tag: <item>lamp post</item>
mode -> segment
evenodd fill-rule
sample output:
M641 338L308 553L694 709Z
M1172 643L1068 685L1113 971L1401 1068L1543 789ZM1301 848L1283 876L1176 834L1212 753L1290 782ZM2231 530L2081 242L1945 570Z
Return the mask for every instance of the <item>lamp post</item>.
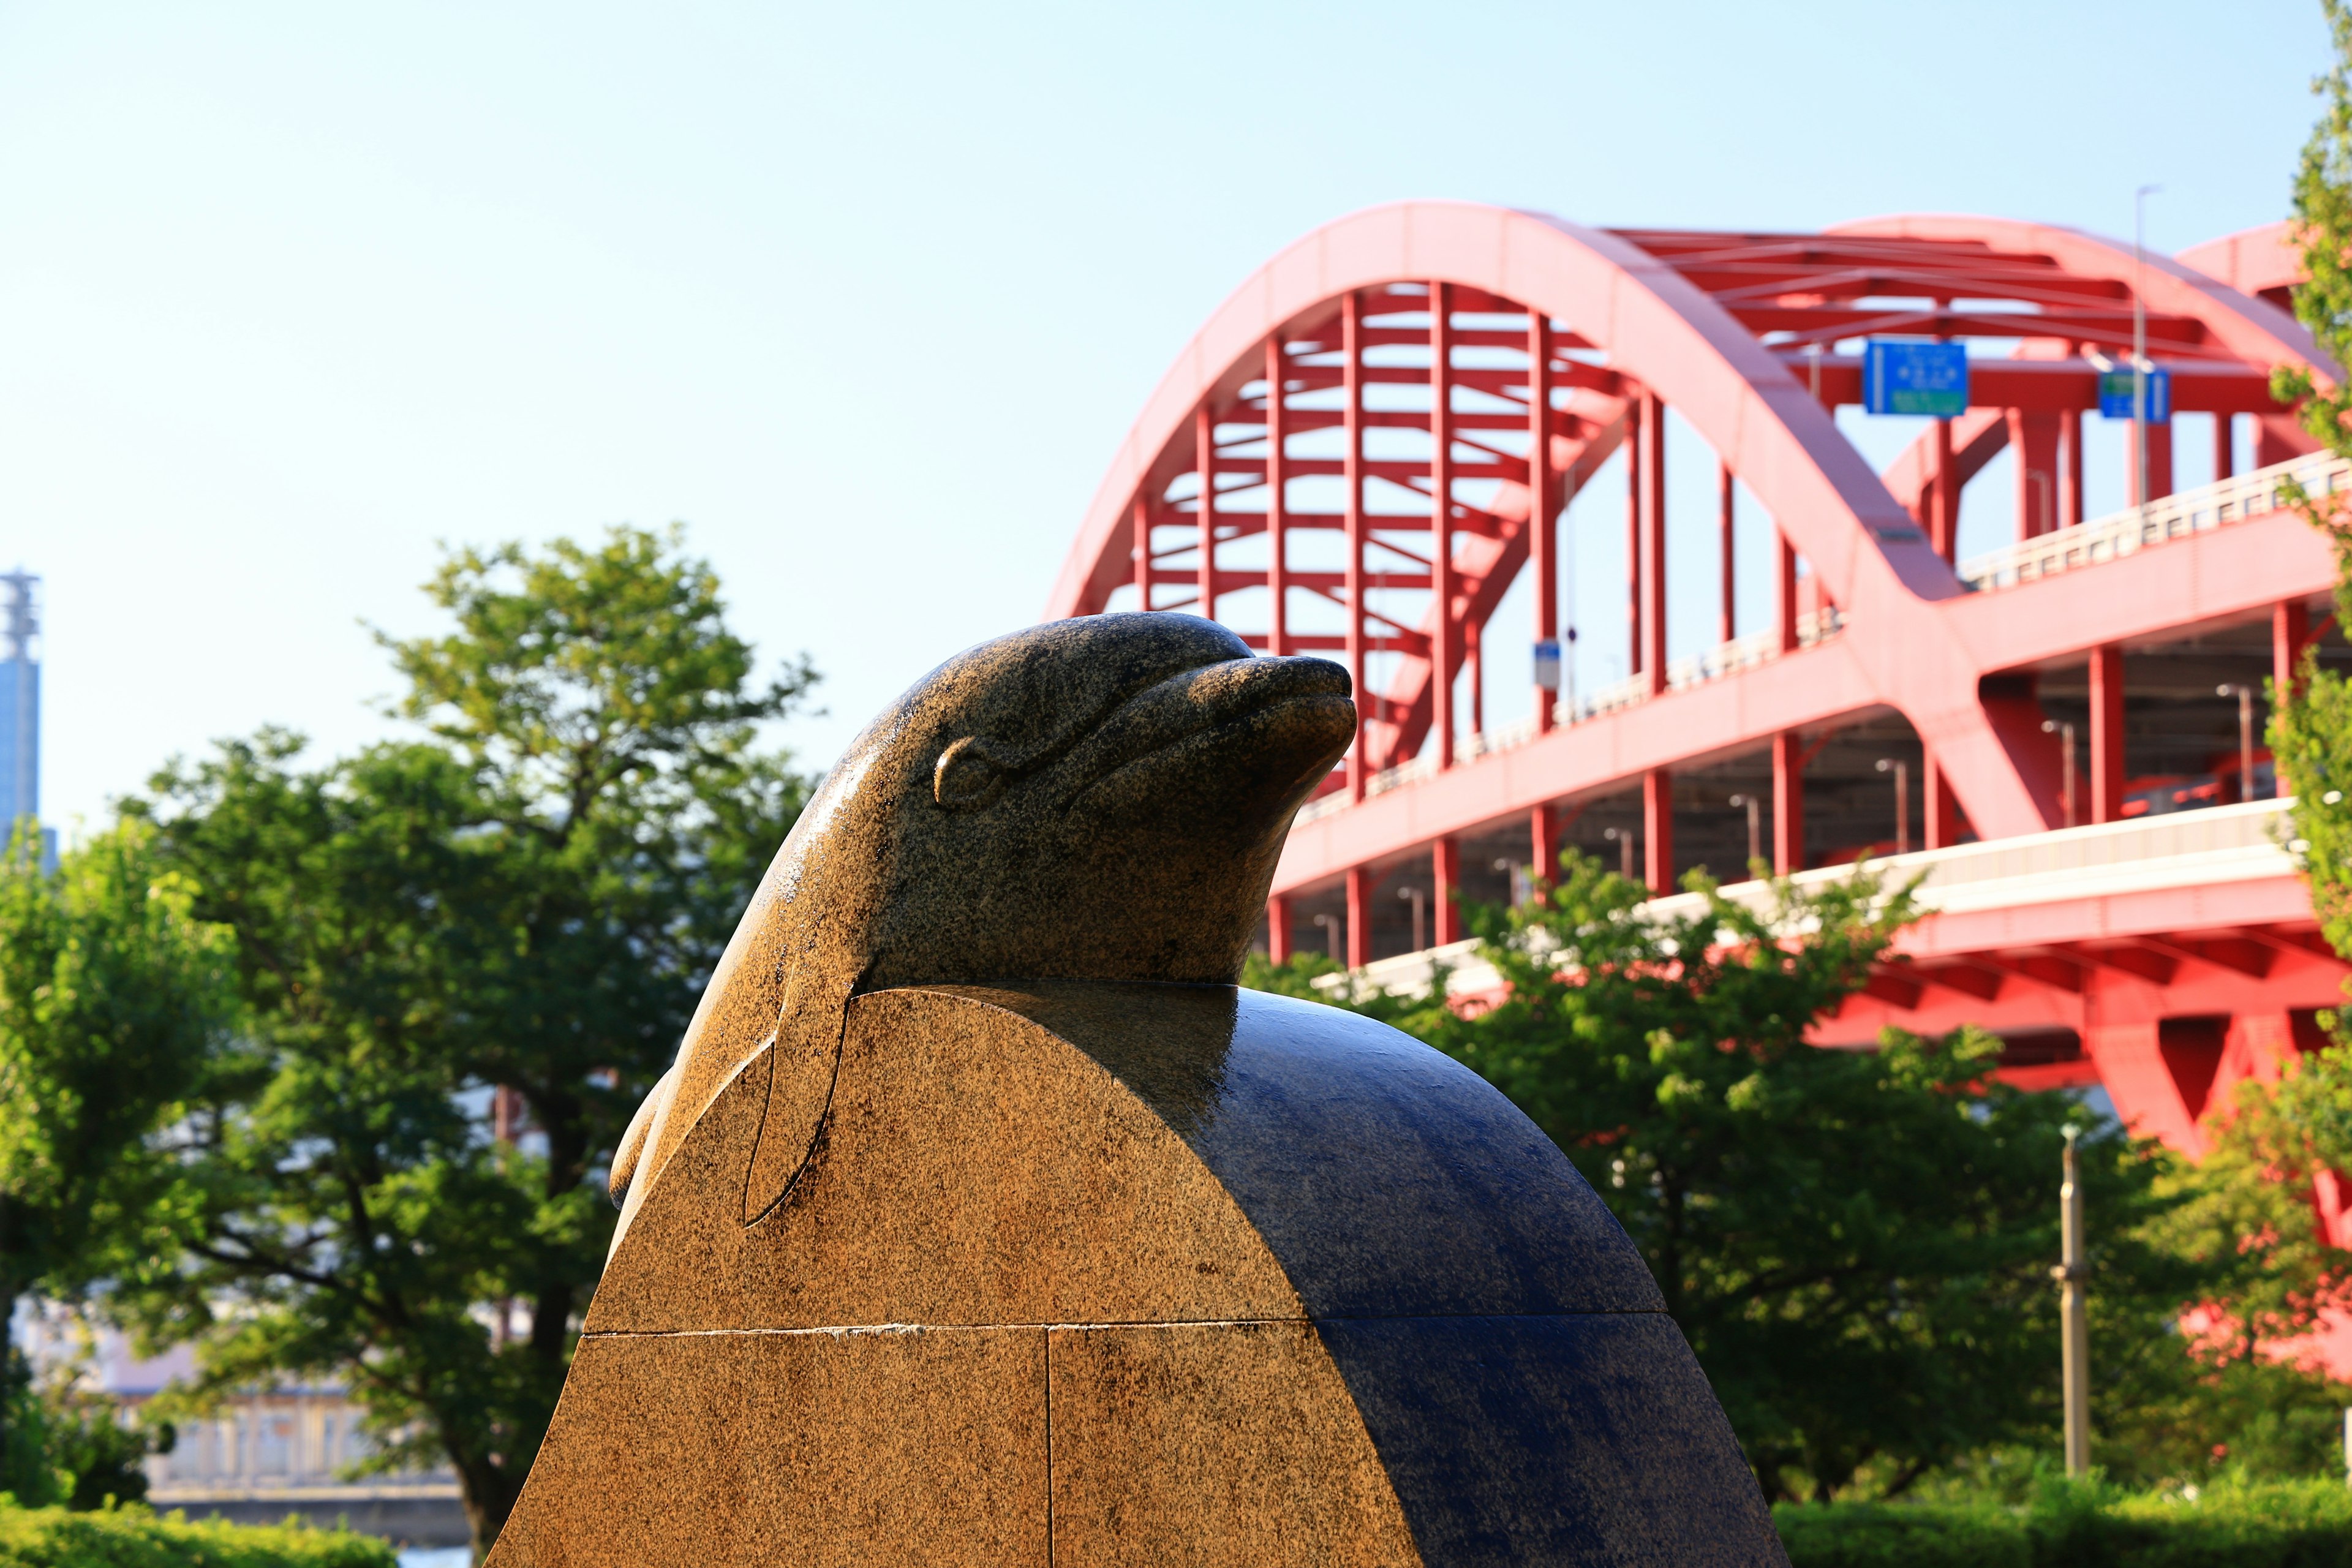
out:
M1339 919L1328 913L1318 913L1314 916L1312 923L1326 930L1328 954L1336 963L1341 956L1342 926Z
M1634 877L1633 858L1634 837L1631 831L1612 826L1604 831L1604 839L1616 842L1620 847L1621 876L1630 882Z
M2084 1294L2086 1271L2083 1257L2083 1215L2077 1149L2080 1128L2070 1122L2062 1129L2065 1141L2061 1194L2062 1264L2052 1271L2062 1289L2062 1370L2064 1419L2064 1468L2069 1477L2083 1476L2089 1468L2089 1406L2088 1349Z
M2137 503L2144 516L2149 500L2148 416L2149 413L2144 293L2144 198L2162 188L2154 184L2139 187L2135 194L2135 272L2133 296L2134 332L2134 426L2137 477Z
M1752 793L1733 794L1728 804L1736 808L1745 806L1748 835L1748 862L1751 869L1761 859L1760 820L1760 798Z
M1882 758L1875 764L1876 771L1882 773L1892 772L1895 786L1896 854L1901 855L1908 853L1908 767L1906 760Z
M2063 796L2064 826L2070 829L2077 824L2076 794L2076 730L2073 723L2044 720L2041 727L2043 732L2056 732L2062 737Z
M2253 763L2252 713L2253 689L2247 683L2222 683L2217 689L2217 696L2236 696L2239 709L2240 798L2242 802L2253 798Z
M1411 903L1412 910L1412 952L1422 952L1425 945L1423 941L1426 893L1418 888L1399 889L1397 897Z

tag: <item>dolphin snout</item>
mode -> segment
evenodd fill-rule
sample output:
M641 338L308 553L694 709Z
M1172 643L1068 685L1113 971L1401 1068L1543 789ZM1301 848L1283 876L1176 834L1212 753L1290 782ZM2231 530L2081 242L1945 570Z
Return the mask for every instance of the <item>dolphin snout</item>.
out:
M1318 774L1352 735L1355 721L1349 672L1332 661L1305 657L1244 658L1203 666L1179 673L1136 695L1073 750L1066 763L1065 784L1069 806L1117 778L1134 785L1136 765L1148 758L1176 764L1175 748L1200 762L1209 762L1209 752L1247 753L1219 756L1223 767L1242 763L1244 773L1295 773L1301 781ZM1207 746L1217 736L1225 743Z

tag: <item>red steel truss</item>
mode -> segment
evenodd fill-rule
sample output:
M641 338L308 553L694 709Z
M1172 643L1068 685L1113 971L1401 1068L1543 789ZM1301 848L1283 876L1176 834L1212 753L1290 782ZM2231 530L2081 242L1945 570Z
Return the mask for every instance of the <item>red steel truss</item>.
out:
M1807 762L1832 734L1871 715L1895 715L1916 736L1925 847L2038 835L2123 814L2123 652L2200 628L2265 620L2282 680L2310 637L2334 568L2315 534L2284 513L1993 593L1963 583L1953 560L1963 487L1998 453L2014 449L2020 533L2028 540L2084 523L2084 426L2103 366L2128 359L2137 323L2180 413L2216 415L2215 473L2231 474L2234 419L2251 422L2257 467L2313 449L2268 384L2283 363L2338 375L2282 305L2292 253L2265 230L2202 247L2191 266L2069 228L1971 216L1897 216L1806 235L1594 229L1537 213L1423 202L1357 213L1300 239L1239 287L1176 360L1110 466L1052 592L1048 617L1098 613L1113 603L1223 617L1267 651L1344 658L1361 693L1359 742L1292 837L1276 882L1269 942L1288 952L1292 900L1344 888L1346 956L1369 961L1375 887L1403 858L1428 858L1437 942L1457 937L1462 843L1510 820L1543 862L1581 801L1638 790L1640 870L1661 891L1674 879L1676 773L1769 752L1769 859L1784 871L1804 867ZM1532 732L1506 750L1484 733L1482 651L1493 636L1558 636L1560 513L1618 450L1627 448L1625 661L1635 679L1594 711L1563 712L1539 690ZM1723 536L1722 670L1675 679L1665 651L1667 409L1715 453ZM1858 339L1886 334L1990 341L1997 351L1971 361L1971 404L1880 475L1838 429L1833 410L1863 397ZM1776 615L1761 648L1734 645L1729 562L1735 479L1772 519ZM2099 932L2041 934L2011 954L1988 928L1970 972L1940 989L1890 978L1887 1005L2036 988L2034 963ZM2070 661L2092 672L2085 733L2062 737L2034 698L2031 672ZM2130 442L2137 505L2172 494L2172 426L2152 426ZM2213 961L2183 905L2172 963L2261 984L2277 965ZM1533 626L1507 633L1491 619L1518 574L1532 574ZM2067 950L2042 969L2090 979L2065 994L2095 997L2100 975L2135 973ZM2307 905L2255 945L2310 960Z

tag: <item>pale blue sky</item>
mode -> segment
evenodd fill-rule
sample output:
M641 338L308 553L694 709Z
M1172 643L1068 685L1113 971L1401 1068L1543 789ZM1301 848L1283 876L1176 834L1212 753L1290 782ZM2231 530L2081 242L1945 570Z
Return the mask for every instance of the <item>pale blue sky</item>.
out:
M434 546L680 520L725 575L739 624L774 656L805 647L825 669L828 717L789 725L786 738L820 763L879 705L948 652L1034 618L1104 463L1172 355L1232 286L1296 235L1351 208L1411 195L1495 200L1603 224L1801 227L1894 210L1971 209L2128 232L2132 187L2154 181L2149 241L2167 250L2281 216L2326 40L2315 4L1356 5L141 5L0 2L0 564L19 560L48 579L47 815L92 818L168 754L278 721L341 750L385 730L368 700L392 682L360 621L419 630ZM1678 645L1705 637L1703 592L1675 615ZM1992 475L1969 529L1998 529ZM1883 421L1863 439L1890 453L1905 435Z

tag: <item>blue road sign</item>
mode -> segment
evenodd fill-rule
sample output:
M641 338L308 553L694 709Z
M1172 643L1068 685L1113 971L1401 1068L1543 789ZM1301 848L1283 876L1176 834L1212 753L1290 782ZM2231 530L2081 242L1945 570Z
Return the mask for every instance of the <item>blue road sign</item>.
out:
M1864 399L1867 413L1952 417L1964 414L1969 405L1969 370L1964 344L1874 339L1866 342L1864 366Z
M2103 372L2100 378L2100 411L2103 418L2128 420L2135 417L2135 372L2126 366ZM2157 366L2147 373L2147 417L2150 424L2168 424L2172 416L2169 371Z
M1545 691L1559 691L1561 684L1561 646L1556 639L1545 638L1537 641L1534 646L1535 685Z

